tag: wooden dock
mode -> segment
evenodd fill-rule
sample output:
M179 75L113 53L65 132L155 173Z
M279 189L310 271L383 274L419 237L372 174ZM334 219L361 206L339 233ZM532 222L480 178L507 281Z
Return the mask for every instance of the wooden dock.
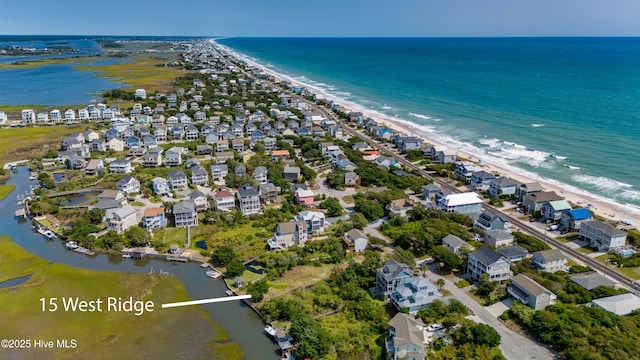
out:
M184 256L174 255L170 255L165 258L169 261L186 262L188 262L189 258Z
M75 252L76 252L87 255L88 256L92 256L96 253L86 248L79 246L72 250Z

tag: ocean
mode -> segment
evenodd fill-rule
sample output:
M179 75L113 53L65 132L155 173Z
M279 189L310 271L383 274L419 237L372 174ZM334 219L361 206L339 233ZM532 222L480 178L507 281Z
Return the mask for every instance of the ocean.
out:
M534 178L542 178L579 193L584 191L602 198L640 208L640 156L636 153L640 148L640 38L312 38L225 38L217 41L268 68L316 90L341 99L347 104L412 125L417 133L476 157L472 160L482 160Z

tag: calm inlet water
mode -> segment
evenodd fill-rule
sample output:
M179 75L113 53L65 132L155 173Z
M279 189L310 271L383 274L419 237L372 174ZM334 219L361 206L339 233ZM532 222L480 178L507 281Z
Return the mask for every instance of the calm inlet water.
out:
M152 259L137 261L125 259L118 255L99 255L92 258L66 250L62 241L46 241L42 235L32 232L31 221L21 222L13 220L18 196L28 191L31 183L28 179L29 171L21 166L18 173L13 175L9 183L16 185L16 189L0 203L0 218L3 223L0 234L9 236L22 247L34 254L54 263L62 263L77 267L96 270L117 271L136 273L148 273L152 268L156 273L161 269L170 273L183 282L191 299L184 299L189 300L224 297L226 289L221 279L212 279L204 275L204 271L199 265L191 263L173 263ZM212 319L223 326L231 336L231 341L238 343L242 346L246 359L269 360L278 358L277 346L263 333L263 322L250 308L240 301L202 305L209 313ZM168 332L189 330L186 328L165 330Z
M618 202L640 207L640 179L634 171L640 167L640 157L636 155L640 143L640 38L555 38L345 39L230 38L219 42L296 81L307 84L315 90L343 99L343 103L413 125L415 131L486 161L526 175L538 176Z

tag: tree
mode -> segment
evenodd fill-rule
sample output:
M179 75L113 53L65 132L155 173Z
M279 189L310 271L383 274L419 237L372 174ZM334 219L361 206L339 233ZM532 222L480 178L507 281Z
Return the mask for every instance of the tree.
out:
M457 255L450 251L444 246L436 246L432 251L432 255L435 261L439 262L444 264L445 268L450 269L456 268L462 265L462 261Z
M123 240L122 236L115 231L111 230L100 237L100 241L101 241L104 248L107 249L111 249L115 247L117 243L118 244L123 242Z
M438 286L439 290L442 290L443 286L444 288L445 283L444 279L440 278L438 280L437 278L436 285Z
M128 245L132 247L146 246L150 243L151 239L149 232L137 226L133 226L125 232L125 237L128 241Z
M252 301L256 302L260 302L268 291L269 287L266 278L263 278L250 284L247 288L247 294L252 295Z
M226 274L230 277L234 277L239 276L243 274L245 269L243 262L239 259L235 258L236 259L231 260L227 266L226 269Z
M343 214L344 210L338 199L333 197L328 197L326 200L319 204L319 207L323 209L327 209L327 214L325 214L329 217L335 217L340 216Z
M475 324L470 327L471 333L473 337L473 342L478 345L486 345L490 347L495 347L499 345L501 340L501 337L496 330L492 327L488 325L484 324Z
M331 344L331 340L327 331L321 327L319 323L309 315L305 314L292 319L291 323L290 334L299 344L296 354L298 358L305 359L305 358L316 359L321 357L329 352Z
M225 245L221 245L213 251L210 261L214 266L225 266L229 264L232 260L236 258L236 254L233 248L229 246Z
M368 226L368 222L366 218L365 218L363 214L358 212L355 212L350 215L350 220L352 223L353 227L361 230Z
M407 264L411 267L413 267L415 263L415 259L413 254L408 250L403 249L399 247L396 247L393 254L393 259L401 263Z
M367 220L372 221L380 218L384 216L384 206L375 200L370 200L363 197L355 197L355 204L354 208L356 212L362 213Z
M88 221L92 224L99 224L103 221L102 220L105 215L106 211L103 209L94 208L86 212L84 215Z

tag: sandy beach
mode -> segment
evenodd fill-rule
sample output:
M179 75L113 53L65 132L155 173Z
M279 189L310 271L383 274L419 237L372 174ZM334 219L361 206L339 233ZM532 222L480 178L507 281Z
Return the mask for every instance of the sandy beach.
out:
M540 177L533 177L519 172L517 168L507 169L492 163L490 157L485 157L479 165L492 172L509 177L524 183L538 181L546 191L554 191L572 204L587 207L598 215L621 224L621 219L630 220L635 224L631 227L637 228L640 223L640 211L635 208L604 199L580 189L562 184ZM358 104L350 102L327 93L312 85L303 83L291 77L273 71L223 45L211 41L233 56L255 67L281 81L288 81L297 86L303 86L315 93L322 95L326 100L338 102L347 111L357 111L396 131L422 137L424 141L444 150L454 151L460 157L474 160L477 158L472 155L433 140L426 136L417 135L421 130L412 126L410 122L390 117L375 111L370 110Z

